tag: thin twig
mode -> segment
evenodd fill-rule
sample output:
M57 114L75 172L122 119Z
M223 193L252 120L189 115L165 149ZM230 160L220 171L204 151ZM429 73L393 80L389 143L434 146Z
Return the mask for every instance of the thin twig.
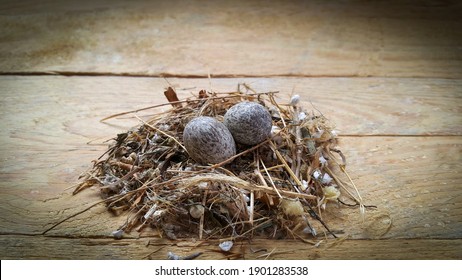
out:
M107 200L102 200L95 203L86 208L71 215L54 224L54 225L42 232L41 235L44 235L58 226L63 223L87 211L96 206L109 200L110 199L105 199Z
M156 128L151 125L147 123L136 115L134 116L145 125L157 132L158 132L171 139L176 143L185 151L187 151L185 147L174 137L157 128Z
M272 185L272 186L277 193L279 197L279 198L283 198L282 197L279 191L275 185L273 180L268 171L263 161L260 158L260 163L261 163ZM260 176L261 176L262 182L267 186L266 182L263 178L260 172L256 173Z
M273 151L276 155L279 160L284 166L286 170L289 174L290 176L299 187L303 187L302 183L299 179L294 173L278 150L275 145L271 140L270 143L270 144ZM294 188L297 190L298 192L298 188Z
M135 113L146 110L162 107L164 106L192 102L201 101L205 100L202 98L198 98L196 99L190 99L182 100L171 102L159 104L142 108L134 110L128 111L123 112L111 115L100 120L100 122L103 122L110 119L124 115ZM236 95L234 96L214 97L210 97L207 99L216 99L235 98L241 97L243 96ZM260 95L265 94L269 95L274 94L280 92L278 91L273 91L275 92L270 92L254 94L246 94L250 96L253 95Z
M202 206L203 210L200 217L199 228L199 240L202 240L203 234L204 221L205 215L204 207ZM206 204L206 203L208 192L209 191L205 190L204 195L202 201L202 205L207 205Z
M266 140L257 145L250 148L240 153L233 156L222 162L210 166L210 169L215 169L233 161L235 159L256 149L257 149L272 140L270 138Z
M250 202L249 206L250 210L249 217L249 221L251 225L252 226L253 226L254 212L254 191L251 191L250 194Z
M142 258L143 259L149 259L150 256L154 254L167 247L167 245L163 245L165 246L162 246L158 248L152 252Z
M360 200L357 198L355 196L345 185L343 181L327 166L325 168L327 172L334 180L337 184L339 186L345 191L346 191L349 196L358 203L361 204Z

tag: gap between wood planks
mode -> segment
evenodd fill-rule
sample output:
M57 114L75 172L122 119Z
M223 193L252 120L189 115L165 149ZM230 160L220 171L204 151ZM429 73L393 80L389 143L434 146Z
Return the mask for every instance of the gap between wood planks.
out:
M146 74L128 73L98 72L88 72L58 71L35 71L31 72L0 72L0 76L45 76L88 77L121 77L144 78L168 78L189 79L212 78L389 78L412 79L428 79L428 77L414 76L407 76L405 77L397 75L388 75L384 76L380 75L321 75L295 74L291 73L281 74L250 75L246 74L210 74L210 76L206 75L192 74L174 74L170 73ZM438 78L436 79L458 80L461 78L446 77L448 78Z
M456 137L461 137L462 135L441 134L338 134L339 137L349 137L353 138L368 137L414 137L453 137L458 138Z

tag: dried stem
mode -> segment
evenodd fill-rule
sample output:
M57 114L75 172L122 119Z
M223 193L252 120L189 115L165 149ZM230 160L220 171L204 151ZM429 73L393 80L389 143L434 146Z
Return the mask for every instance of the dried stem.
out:
M273 179L272 179L270 174L269 174L268 170L265 165L263 161L260 158L260 163L261 163L263 167L265 172L267 175L272 185L272 186L277 193L280 199L282 197L279 191L275 185ZM260 172L256 173L261 177L262 182L264 182L265 186L267 186L266 182L263 178L263 177Z

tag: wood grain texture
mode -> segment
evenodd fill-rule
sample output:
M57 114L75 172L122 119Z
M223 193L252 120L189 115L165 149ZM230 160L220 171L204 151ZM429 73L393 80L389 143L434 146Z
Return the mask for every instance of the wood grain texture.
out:
M387 137L362 138L349 137L344 140L342 147L349 161L348 167L367 204L376 205L379 209L367 211L364 224L357 209L331 204L323 215L332 230L353 239L416 238L461 238L462 224L460 213L462 206L462 199L460 187L461 154L462 140L458 137L403 138ZM0 234L39 234L61 220L88 207L99 200L98 190L88 190L75 196L64 190L74 183L79 171L83 171L85 166L102 152L85 152L84 146L76 146L80 151L78 157L71 153L60 153L68 156L56 155L52 160L54 167L45 163L52 161L46 147L37 145L29 155L24 154L20 157L27 162L43 162L40 168L37 163L16 165L16 171L6 171L4 167L0 175L2 191L1 201L2 221L0 225ZM126 216L114 217L101 205L62 224L46 234L54 236L106 237L124 223ZM133 232L129 237L138 237L138 232ZM148 231L140 235L156 235ZM322 233L322 227L317 224L318 232ZM73 165L78 162L79 166Z
M323 259L333 260L354 259L358 260L375 259L397 259L401 260L430 259L462 259L462 240L429 240L421 239L399 240L346 240L337 244L329 243L321 243L319 247L292 240L273 240L269 243L265 240L255 240L250 244L246 242L239 242L234 245L230 253L222 253L218 246L219 241L213 241L202 243L190 241L176 242L160 239L145 238L139 239L118 240L86 238L63 238L19 236L0 236L0 246L4 249L0 254L1 259L99 259L155 259L166 260L168 252L172 252L180 256L185 256L199 252L203 252L197 259L201 260L246 259L306 259L310 260Z
M358 210L331 204L323 216L333 230L350 239L344 243L348 250L335 249L329 253L313 250L303 251L300 256L287 251L299 247L302 242L277 241L282 252L276 258L460 258L462 195L460 188L462 164L461 154L462 142L460 135L460 80L357 78L359 79L260 78L256 79L212 79L212 88L217 91L232 91L239 82L246 82L261 91L280 90L281 98L288 97L294 86L302 100L312 100L313 104L338 124L339 131L349 131L341 139L341 147L348 159L348 169L368 204L376 205L379 209L367 211L365 223L361 221ZM72 197L70 187L77 182L77 178L107 147L102 142L137 124L133 118L119 118L101 124L98 120L111 114L165 102L161 93L168 84L164 79L108 77L2 76L0 82L2 97L0 119L3 128L0 133L0 152L2 159L0 166L0 209L2 216L0 227L2 258L138 258L153 251L149 248L137 251L146 239L176 247L175 242L160 239L155 231L133 232L121 241L114 241L109 234L121 225L126 217L114 217L100 205L60 225L42 237L42 232L66 217L86 208L99 200L98 191L92 188ZM209 79L168 79L178 90L182 97L209 87ZM270 248L275 240L256 240L257 244ZM164 258L168 247L150 257ZM211 251L217 244L211 244L209 259L222 256ZM380 123L371 134L368 122ZM43 251L30 249L44 243ZM419 123L419 116L425 116L425 123ZM69 251L70 243L77 249ZM356 106L348 105L357 99ZM322 234L322 228L317 224L318 231ZM396 112L413 112L405 115ZM140 112L140 116L151 112ZM85 144L93 139L92 145Z
M108 121L106 125L97 123L100 119L116 113L166 103L163 92L168 85L174 86L181 98L189 97L203 89L219 92L236 91L238 83L246 83L259 92L277 91L281 102L288 102L292 93L301 95L304 107L308 110L318 109L336 124L339 134L347 135L462 135L462 80L432 79L364 78L230 78L198 79L107 77L78 77L44 76L27 77L15 76L1 76L0 87L2 91L2 117L6 126L17 133L27 133L23 130L14 129L18 124L28 129L41 128L46 125L51 128L50 119L60 119L67 130L74 130L84 142L99 137L110 138L114 136L114 126L124 130L139 123L136 119L121 118ZM95 131L90 132L85 129L90 124L99 126ZM139 112L140 116L154 112L150 111ZM44 107L54 107L49 113ZM48 133L52 134L54 130L50 128Z
M322 1L273 1L269 4L265 1L130 1L79 1L79 4L59 1L49 1L40 4L34 1L23 0L0 4L0 73L81 73L120 75L142 75L205 76L209 73L218 76L357 76L455 78L462 78L462 23L461 19L462 7L459 1L372 1L338 1L326 3Z

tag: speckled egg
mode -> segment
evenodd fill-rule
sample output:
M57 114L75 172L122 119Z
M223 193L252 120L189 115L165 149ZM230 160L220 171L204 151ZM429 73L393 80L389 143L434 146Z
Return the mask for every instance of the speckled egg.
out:
M222 162L236 154L236 148L234 139L227 127L225 125L214 118L203 116L192 119L186 126L183 133L183 139L184 145L187 150L190 157L199 163L204 164L213 164Z
M269 111L263 106L255 102L249 102L247 101L238 103L230 108L226 113L224 117L224 123L233 136L236 142L248 145L255 145L267 139L271 135L272 121Z

